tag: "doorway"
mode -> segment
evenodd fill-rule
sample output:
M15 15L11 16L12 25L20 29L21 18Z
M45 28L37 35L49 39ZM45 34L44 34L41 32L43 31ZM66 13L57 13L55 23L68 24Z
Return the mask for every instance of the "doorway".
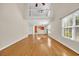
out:
M45 25L34 25L33 28L33 34L48 34L47 26Z

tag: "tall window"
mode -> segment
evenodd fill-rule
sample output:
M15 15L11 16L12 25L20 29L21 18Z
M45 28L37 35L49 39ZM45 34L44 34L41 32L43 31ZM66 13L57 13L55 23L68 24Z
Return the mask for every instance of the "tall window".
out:
M65 38L77 41L79 41L79 11L77 11L67 16L62 19L62 36Z

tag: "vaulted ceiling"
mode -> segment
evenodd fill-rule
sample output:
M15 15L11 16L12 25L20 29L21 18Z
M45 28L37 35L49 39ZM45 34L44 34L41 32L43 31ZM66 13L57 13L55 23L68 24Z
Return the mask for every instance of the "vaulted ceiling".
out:
M49 19L52 14L51 10L50 6L51 8L51 4L47 3L28 3L24 4L17 4L21 13L22 14L24 19Z
M63 4L63 3L59 3L59 4L58 3L57 4L56 3L51 4L51 5L50 4L47 4L49 6L50 5L51 8L48 7L46 7L50 9L51 13L50 13L50 16L48 17L48 19L52 19L52 20L58 19L66 15L69 13L75 10L78 9L79 6L79 4L78 4L77 3L75 4L75 3L74 4L69 4L67 3L66 4L65 3ZM19 10L21 13L24 19L26 19L26 20L31 17L29 17L29 13L30 11L29 11L29 7L28 6L31 6L33 10L35 8L38 10L42 6L42 4L38 4L38 6L40 5L40 7L35 7L35 5L36 3L33 3L31 4L31 3L24 3L24 4L22 3L22 4L17 4L17 6L18 6ZM35 13L36 11L35 12L32 12L32 15L34 15L35 16L36 14ZM47 17L46 15L45 17L42 17L43 20L45 17ZM44 8L44 6L42 8ZM35 17L37 19L37 17ZM75 6L77 6L75 7ZM38 13L38 12L37 12ZM46 19L47 19L47 18Z
M29 16L34 17L40 17L38 18L43 17L48 17L50 12L50 4L44 3L30 3L32 4L28 4L29 10Z

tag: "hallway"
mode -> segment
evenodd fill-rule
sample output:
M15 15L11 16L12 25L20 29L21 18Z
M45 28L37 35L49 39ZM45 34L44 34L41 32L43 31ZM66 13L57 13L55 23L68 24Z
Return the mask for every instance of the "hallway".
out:
M26 38L18 42L13 45L12 45L9 47L1 51L0 50L0 55L5 56L75 56L79 55L70 49L66 47L60 43L49 37L49 36L45 34L46 35L42 34L44 35L29 35L28 38Z
M8 4L0 4L0 56L75 56L79 55L79 3L72 4L68 3L13 3L15 4L11 3L12 4L6 3Z

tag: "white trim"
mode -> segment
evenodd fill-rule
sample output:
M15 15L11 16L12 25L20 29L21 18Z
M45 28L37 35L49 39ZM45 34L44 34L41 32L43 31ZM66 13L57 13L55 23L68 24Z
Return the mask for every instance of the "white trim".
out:
M7 45L6 45L1 48L0 47L0 51L12 45L25 38L29 36L27 35L25 35L19 38L16 38L16 40L12 42ZM17 39L18 39L18 40L17 41Z
M58 38L56 38L50 34L49 35L49 36L62 44L67 47L79 54L79 51L76 50L70 47L66 44L58 40L56 39Z
M74 40L72 38L64 36L64 38Z
M74 26L77 27L79 27L79 25Z

